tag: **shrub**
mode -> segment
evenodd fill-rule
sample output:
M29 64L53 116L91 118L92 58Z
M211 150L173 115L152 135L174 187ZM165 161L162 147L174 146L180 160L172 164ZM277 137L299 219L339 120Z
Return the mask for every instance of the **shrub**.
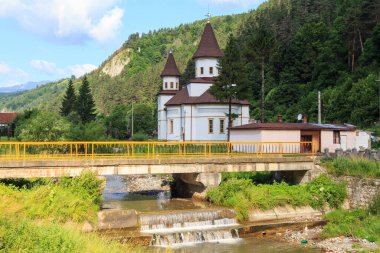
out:
M131 137L132 142L133 141L144 141L148 140L148 138L144 133L140 132L136 133Z
M371 160L362 158L360 159L354 159L343 157L339 157L335 159L328 159L322 160L322 165L326 166L330 174L334 174L340 176L344 175L348 176L367 177L375 178L380 177L380 163L376 161Z

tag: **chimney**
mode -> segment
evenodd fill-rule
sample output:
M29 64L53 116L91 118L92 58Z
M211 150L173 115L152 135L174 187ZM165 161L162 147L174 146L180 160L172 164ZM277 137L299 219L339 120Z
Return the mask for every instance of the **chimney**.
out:
M307 116L303 116L303 123L308 123L308 119Z
M282 115L279 115L277 119L278 124L279 123L283 123L283 119Z

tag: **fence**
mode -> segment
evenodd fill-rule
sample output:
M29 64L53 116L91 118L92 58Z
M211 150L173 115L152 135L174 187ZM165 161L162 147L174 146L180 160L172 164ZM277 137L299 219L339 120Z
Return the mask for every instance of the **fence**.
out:
M16 160L37 159L75 159L114 158L124 158L128 159L139 158L145 158L149 159L163 157L198 157L237 156L255 156L259 157L270 156L314 156L314 152L312 142L0 142L0 159Z

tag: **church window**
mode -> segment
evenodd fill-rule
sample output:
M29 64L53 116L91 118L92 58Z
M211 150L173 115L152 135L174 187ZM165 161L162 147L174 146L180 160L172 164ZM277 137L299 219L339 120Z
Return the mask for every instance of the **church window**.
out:
M170 88L173 89L173 87L174 83L172 82L170 82Z
M225 120L224 119L220 119L220 133L223 134L224 134L225 130L224 131L225 125Z
M165 83L165 89L169 88L168 87L168 85L166 81Z
M209 67L209 74L213 74L213 67Z
M173 134L174 130L174 122L172 118L170 121L169 129L169 133L172 134Z
M200 67L200 74L203 75L204 73L204 68L202 67Z
M213 119L208 119L208 130L209 134L213 134L214 130L213 121Z
M178 82L176 82L176 89L178 89Z

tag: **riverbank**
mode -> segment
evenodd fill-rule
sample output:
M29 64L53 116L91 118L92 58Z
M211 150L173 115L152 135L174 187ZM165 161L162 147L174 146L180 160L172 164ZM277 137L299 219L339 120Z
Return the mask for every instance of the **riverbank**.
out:
M129 244L121 244L102 237L94 233L82 233L84 224L95 224L101 201L101 192L104 182L91 173L85 173L73 179L63 178L58 180L48 179L24 180L20 179L4 180L0 181L0 252L70 252L131 252L143 252L140 248L134 247Z

